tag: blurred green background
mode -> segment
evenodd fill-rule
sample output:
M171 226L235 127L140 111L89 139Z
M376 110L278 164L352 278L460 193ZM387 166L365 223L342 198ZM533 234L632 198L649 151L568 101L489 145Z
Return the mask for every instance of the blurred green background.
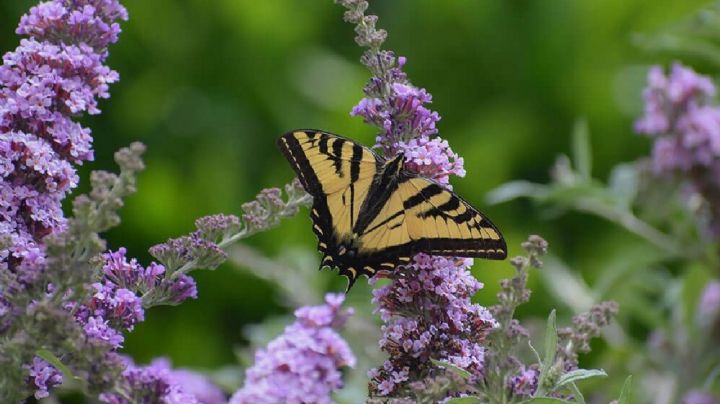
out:
M81 167L84 182L90 169L115 169L111 153L136 139L147 144L147 170L140 176L139 189L122 211L123 223L107 235L111 248L125 247L147 265L149 246L191 231L196 217L220 212L234 214L263 187L281 186L292 178L292 171L275 147L276 137L293 128L319 128L349 136L370 145L376 132L348 113L361 97L368 72L357 62L362 51L354 44L352 27L342 21L342 10L331 1L263 0L124 0L130 15L119 42L110 49L109 65L120 73L121 81L111 87L112 99L101 101L102 114L85 119L95 138L96 161ZM547 182L549 168L559 153L568 153L571 127L577 118L585 117L591 129L596 177L605 178L613 164L647 155L651 142L632 133L632 122L642 109L640 96L648 64L665 61L643 54L631 41L633 33L653 33L708 2L697 0L547 0L503 0L465 1L395 0L373 2L370 10L380 16L379 26L390 32L385 46L408 58L407 71L413 83L433 93L433 108L441 114L440 133L465 160L468 176L453 181L456 191L487 213L508 237L511 255L520 253L518 243L533 232L548 238L552 250L591 284L601 270L621 256L624 246L638 241L599 219L577 213L548 218L526 200L489 207L484 201L485 192L513 178ZM195 272L200 298L175 307L153 309L127 339L126 350L142 363L162 354L181 366L212 368L235 362L233 349L246 343L242 327L287 311L277 299L272 285L227 263L213 272ZM314 251L315 242L305 210L279 227L247 241L271 257L296 246ZM0 1L0 49L13 50L20 39L13 33L19 19L36 1L8 0ZM473 272L487 287L475 298L486 305L494 303L497 281L513 272L508 264L477 261ZM520 315L544 317L558 303L535 278L533 301ZM359 288L353 299L370 299L368 288ZM567 317L573 312L561 306L560 313ZM336 278L325 271L317 277ZM338 291L343 283L332 283Z

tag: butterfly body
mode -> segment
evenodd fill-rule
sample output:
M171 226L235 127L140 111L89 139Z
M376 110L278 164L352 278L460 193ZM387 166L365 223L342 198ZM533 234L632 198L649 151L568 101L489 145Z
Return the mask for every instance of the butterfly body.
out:
M312 130L297 130L283 135L278 141L278 146L295 170L306 191L312 195L314 201L311 210L313 229L318 238L318 250L324 254L321 266L338 267L340 274L348 277L350 288L359 275L373 276L379 271L393 270L396 266L408 264L414 255L420 252L436 255L505 259L507 253L505 242L497 228L486 218L461 198L442 185L406 170L402 154L389 160L348 139L322 131Z

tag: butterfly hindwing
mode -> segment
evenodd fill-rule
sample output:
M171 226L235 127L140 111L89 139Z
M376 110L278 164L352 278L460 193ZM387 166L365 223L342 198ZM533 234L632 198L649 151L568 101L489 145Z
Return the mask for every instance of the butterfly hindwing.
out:
M302 184L314 199L311 215L314 231L318 238L318 248L324 255L321 266L339 267L340 274L349 278L348 291L360 274L371 277L381 270L392 270L397 266L409 263L413 256L420 252L437 255L504 259L507 254L505 242L499 231L486 217L457 195L442 185L404 170L402 156L388 162L367 148L348 139L317 130L297 130L280 137L278 145L297 173Z

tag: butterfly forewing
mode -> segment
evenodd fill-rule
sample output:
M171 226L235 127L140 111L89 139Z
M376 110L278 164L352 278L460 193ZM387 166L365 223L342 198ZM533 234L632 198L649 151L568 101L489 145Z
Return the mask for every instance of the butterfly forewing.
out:
M282 136L278 141L278 145L293 166L306 190L313 196L314 200L311 216L314 230L319 239L319 249L324 253L333 254L338 248L340 243L349 242L353 237L352 230L360 214L360 208L368 193L378 169L382 162L373 152L352 141L323 132L311 130L298 130Z

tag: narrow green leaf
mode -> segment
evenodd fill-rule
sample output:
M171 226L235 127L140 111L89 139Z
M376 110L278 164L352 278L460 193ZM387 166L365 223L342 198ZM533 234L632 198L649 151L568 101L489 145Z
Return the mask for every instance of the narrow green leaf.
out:
M620 396L618 400L618 404L632 404L632 374L626 378L626 379L623 385Z
M625 208L629 208L637 195L638 185L638 171L635 164L625 163L627 164L619 164L613 168L610 174L608 182L609 190L621 205Z
M569 387L573 394L575 399L575 403L578 404L586 404L585 400L583 395L575 383L570 383Z
M544 364L548 367L552 366L554 362L556 354L557 348L557 339L558 341L556 322L556 311L557 310L553 309L548 317L546 329L544 352Z
M489 204L499 204L523 197L536 198L544 196L547 192L547 187L543 185L533 183L526 181L512 181L501 185L487 193L486 200Z
M569 401L563 400L558 398L546 397L536 397L522 402L521 404L557 404L570 403Z
M447 401L443 401L446 403L459 404L478 404L483 402L480 398L481 397L473 396L468 396L464 397L461 397L453 398Z
M608 377L605 371L601 369L577 369L564 374L561 376L557 383L556 387L561 387L566 384L570 383L574 383L580 380L595 377Z
M588 180L591 178L592 159L589 130L587 122L585 119L580 119L575 122L572 136L573 152L573 157L577 171L583 179Z
M71 370L60 361L53 353L48 350L44 349L39 349L34 353L39 357L43 359L63 373L63 376L68 379L79 379L75 377Z
M443 367L459 375L465 379L469 379L472 376L471 373L455 365L445 361L439 360L431 359L431 363L436 366Z
M544 384L548 373L554 363L557 349L557 338L556 315L555 309L553 309L548 317L545 336L545 344L544 355L540 377L539 375L537 394L545 394L545 389Z
M556 256L550 255L543 258L543 267L542 271L538 271L541 280L550 293L558 300L564 303L575 312L583 312L590 309L597 300L590 288L577 271L573 271L561 260Z

